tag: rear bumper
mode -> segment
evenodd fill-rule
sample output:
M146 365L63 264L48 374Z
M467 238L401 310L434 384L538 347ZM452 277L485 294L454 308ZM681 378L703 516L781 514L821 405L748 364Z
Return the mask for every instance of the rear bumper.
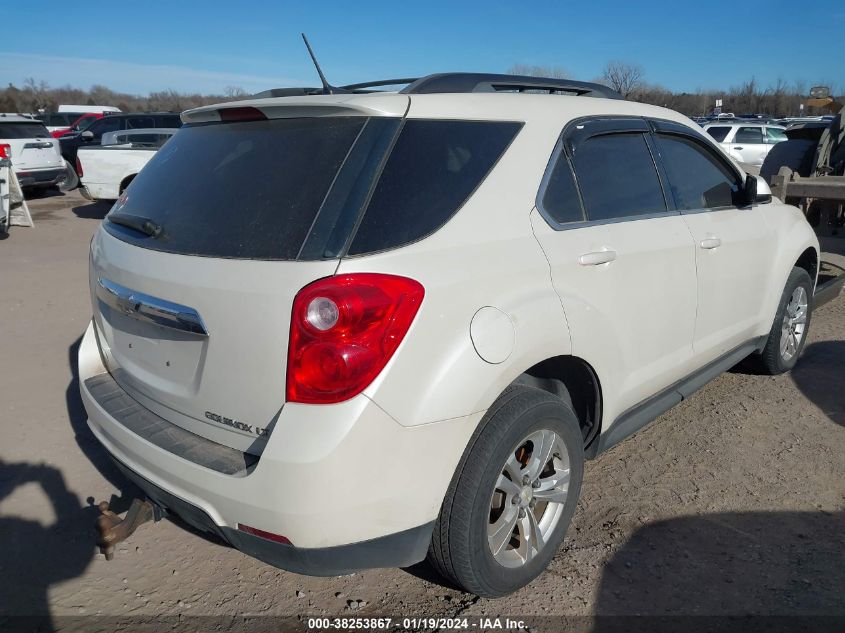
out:
M65 176L65 167L60 168L42 169L16 171L16 175L21 187L50 186L55 185L64 180Z
M115 459L117 466L125 476L138 486L153 502L181 519L196 529L214 534L235 548L255 558L279 568L297 573L319 576L331 576L348 574L362 569L386 567L406 567L421 561L426 555L433 528L433 522L401 532L354 544L322 548L301 548L279 543L229 527L216 525L203 510L191 505L148 481Z
M337 405L316 406L285 404L258 462L230 475L201 465L191 453L176 454L142 436L144 427L117 418L122 415L98 400L85 383L104 372L93 323L86 333L79 350L80 389L92 432L132 479L157 502L198 527L217 534L242 551L282 568L309 574L335 574L368 567L409 565L424 559L433 524L464 447L483 413L417 427L402 427L363 395ZM238 531L238 523L286 537L294 546L287 546Z

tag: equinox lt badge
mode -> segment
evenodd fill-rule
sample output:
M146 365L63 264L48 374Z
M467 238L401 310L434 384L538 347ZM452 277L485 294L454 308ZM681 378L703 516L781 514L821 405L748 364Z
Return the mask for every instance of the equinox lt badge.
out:
M247 424L206 410L205 417L208 419L231 427L235 429L239 430L262 437L267 436L267 429Z

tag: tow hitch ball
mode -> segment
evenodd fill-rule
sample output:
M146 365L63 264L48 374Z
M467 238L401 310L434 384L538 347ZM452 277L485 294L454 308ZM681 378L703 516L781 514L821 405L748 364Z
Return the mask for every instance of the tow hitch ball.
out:
M105 501L99 503L98 508L101 512L96 521L96 527L98 535L97 544L101 553L105 555L106 560L113 560L115 545L127 539L138 527L147 522L160 520L162 511L148 500L142 500L135 498L123 519L109 509L109 502Z

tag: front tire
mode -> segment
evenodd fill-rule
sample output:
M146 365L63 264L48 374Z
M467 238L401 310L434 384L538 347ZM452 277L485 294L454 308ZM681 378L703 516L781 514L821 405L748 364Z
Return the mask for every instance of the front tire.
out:
M763 371L768 374L773 375L784 373L792 369L795 365L807 339L812 314L813 282L806 270L796 267L791 271L783 292L773 324L760 358L760 364Z
M552 559L564 537L577 505L584 469L583 440L576 414L561 399L549 393L532 387L512 386L501 395L490 409L468 445L448 490L434 528L428 560L439 573L467 591L486 597L498 597L519 589L541 574Z

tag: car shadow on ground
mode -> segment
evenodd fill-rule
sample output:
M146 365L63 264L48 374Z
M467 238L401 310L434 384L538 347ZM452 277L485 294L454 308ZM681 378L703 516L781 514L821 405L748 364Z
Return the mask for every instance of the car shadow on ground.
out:
M34 200L39 200L65 196L66 194L57 187L52 187L48 188L27 188L23 190L24 197L27 202Z
M836 340L812 343L805 348L798 363L791 373L791 377L804 396L822 410L827 417L840 426L845 426L845 341Z
M621 631L626 618L606 618L602 616L650 616L642 621L652 631L662 630L660 617L711 616L698 619L711 630L723 630L712 616L786 616L805 619L809 616L837 616L839 626L845 621L845 602L841 599L845 580L845 512L739 512L686 517L653 523L638 529L605 566L597 595L594 631ZM700 630L693 627L674 621L674 630ZM768 630L781 630L774 617L766 622ZM795 626L796 620L786 630L813 630ZM821 629L827 630L826 622L819 622ZM749 626L746 630L763 630Z
M89 202L72 207L72 211L77 217L85 219L98 219L102 220L110 210L114 203L107 201L98 201L96 202Z

